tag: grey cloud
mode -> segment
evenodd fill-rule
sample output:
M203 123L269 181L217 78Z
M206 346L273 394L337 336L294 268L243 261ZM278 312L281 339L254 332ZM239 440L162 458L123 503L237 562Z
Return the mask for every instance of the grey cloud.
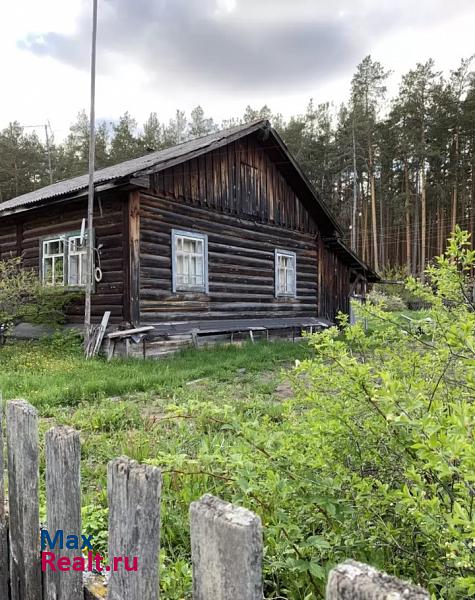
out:
M404 10L386 9L381 2L375 2L372 10L353 12L355 3L344 0L333 0L334 12L320 9L322 5L318 0L272 0L236 0L236 12L226 17L216 15L216 0L103 0L100 4L98 44L98 68L102 71L115 69L125 57L144 67L158 86L166 81L173 85L249 90L266 90L293 91L292 86L302 86L327 79L353 66L368 52L369 42L406 19ZM56 32L37 36L31 35L20 42L20 46L38 55L47 55L80 68L89 67L90 23L90 2L86 4L75 35L66 36ZM280 12L288 17L287 21L275 17ZM299 18L299 1L303 10ZM340 9L346 12L339 16Z

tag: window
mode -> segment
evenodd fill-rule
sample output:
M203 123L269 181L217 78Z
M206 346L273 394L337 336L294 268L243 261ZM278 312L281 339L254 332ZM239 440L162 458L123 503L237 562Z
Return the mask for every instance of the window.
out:
M68 286L85 286L87 277L87 262L86 239L81 240L81 236L73 236L68 239Z
M43 284L47 286L56 286L85 287L87 274L86 259L86 240L81 241L80 235L76 232L43 240L41 244L42 256L41 271Z
M295 297L296 295L296 256L294 252L282 250L275 250L275 294L278 298L280 296Z
M207 236L203 234L173 230L172 233L172 260L173 292L180 291L197 291L208 292L208 272L207 263L208 257Z
M44 285L52 286L57 285L64 285L65 280L64 266L65 268L64 253L65 246L63 238L55 238L43 242L42 280Z

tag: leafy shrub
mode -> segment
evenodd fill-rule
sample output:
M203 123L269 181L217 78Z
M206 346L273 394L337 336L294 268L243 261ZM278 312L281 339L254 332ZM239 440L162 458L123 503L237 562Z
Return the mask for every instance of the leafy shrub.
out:
M413 310L419 310L427 308L428 304L422 300L414 289L405 284L409 274L404 267L385 269L382 274L382 278L388 283L378 283L374 285L373 292L381 293L387 296L397 297L401 299L406 308Z
M299 402L307 407L307 432L300 431L302 447L313 460L317 480L330 480L338 498L339 511L321 525L320 535L333 543L333 558L347 556L361 559L427 586L433 595L442 599L475 596L475 449L474 438L475 406L475 314L469 293L472 284L470 274L475 265L475 254L469 247L469 235L458 230L450 240L447 252L427 271L428 285L424 286L411 279L407 287L431 306L426 331L418 334L393 322L377 304L361 309L386 324L368 338L360 325L344 326L343 334L334 329L312 338L317 357L303 363L298 370Z
M405 303L400 296L394 295L389 295L377 290L372 290L367 296L368 302L373 305L378 306L383 310L388 312L405 310L407 307Z
M34 271L22 267L22 262L20 258L0 260L0 322L9 325L22 321L37 324L58 324L63 323L65 319L64 310L69 303L81 296L79 292L66 291L61 287L46 287L42 285Z
M93 406L86 404L78 408L73 417L72 424L79 429L86 427L90 430L97 431L111 432L123 430L139 425L141 420L138 408L122 401L111 399L103 401L99 407Z

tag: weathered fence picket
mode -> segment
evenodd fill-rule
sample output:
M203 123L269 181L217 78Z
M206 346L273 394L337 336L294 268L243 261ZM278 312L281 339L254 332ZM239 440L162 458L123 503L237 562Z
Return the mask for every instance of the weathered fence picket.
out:
M365 564L349 560L332 570L329 577L326 593L326 600L429 600L429 594L421 588L381 572Z
M38 419L36 410L24 400L17 400L7 403L8 490L9 504L10 585L11 589L11 600L42 600L42 592L39 537L39 507L38 486L39 482L38 429Z
M121 457L110 462L108 466L109 539L109 556L112 562L115 557L125 557L129 562L129 569L134 567L133 562L135 556L140 567L138 570L128 570L122 565L116 571L111 564L108 600L158 600L158 566L160 543L160 517L161 473L159 468L140 464L125 457Z
M0 405L0 412L0 494L0 598L8 598L9 578L9 565L8 542L8 523L5 511L5 492L4 471L5 467L4 462L4 439L3 428L4 424L3 405Z
M253 513L243 508L234 506L211 495L206 495L190 505L190 517L193 575L193 599L201 600L263 600L262 572L263 542L261 520Z
M51 535L58 530L63 530L65 536L74 535L81 539L81 500L80 477L80 440L79 433L68 427L57 427L49 430L46 434L45 442L46 464L47 527ZM53 571L49 568L45 573L45 600L83 600L83 588L82 573L74 570L64 571ZM54 548L56 559L65 556L71 559L81 554L81 549Z
M45 570L43 590L40 556L38 445L38 418L35 409L22 399L7 403L8 516L4 509L4 465L3 414L0 406L0 467L2 475L0 482L0 600L101 600L157 600L159 596L159 574L161 473L159 468L140 464L125 457L112 460L108 466L109 541L109 580L106 586L103 578L94 575L84 587L81 572L73 570ZM260 518L253 513L208 494L190 505L190 518L194 600L262 600L264 594L262 577L263 537ZM65 535L81 536L80 441L78 432L68 427L57 427L46 432L46 465L47 527L50 536L62 529ZM326 600L428 600L430 595L423 589L380 572L364 564L348 561L334 568L329 577L326 594ZM61 556L70 558L80 556L80 549L61 550L55 547L55 563Z

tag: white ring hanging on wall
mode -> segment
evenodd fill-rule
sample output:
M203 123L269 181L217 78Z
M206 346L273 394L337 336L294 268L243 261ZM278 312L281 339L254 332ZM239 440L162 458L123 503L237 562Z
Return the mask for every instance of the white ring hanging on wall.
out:
M103 275L102 271L100 267L96 267L94 271L94 277L96 282L98 283L102 281Z

